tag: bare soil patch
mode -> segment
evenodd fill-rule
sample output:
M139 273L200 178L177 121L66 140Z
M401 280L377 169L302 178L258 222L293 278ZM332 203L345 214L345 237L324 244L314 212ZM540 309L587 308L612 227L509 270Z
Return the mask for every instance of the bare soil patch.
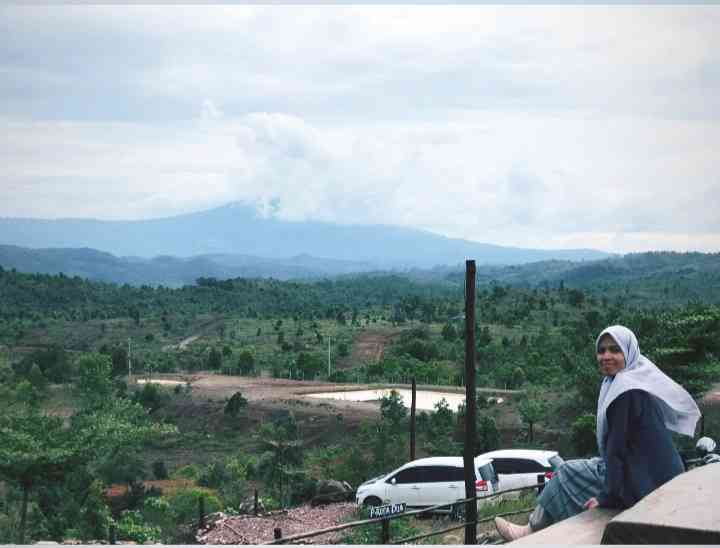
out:
M273 513L262 516L248 516L226 517L220 519L210 525L208 530L199 534L197 539L203 544L259 544L271 541L274 537L274 529L279 528L285 537L331 527L342 524L358 509L354 503L338 503L313 508L309 504L290 509L284 512ZM344 531L337 531L309 538L305 542L315 544L328 544L338 542Z
M380 329L369 329L361 331L357 334L353 341L351 355L338 361L337 368L341 370L379 361L383 358L386 348L399 333L399 330Z

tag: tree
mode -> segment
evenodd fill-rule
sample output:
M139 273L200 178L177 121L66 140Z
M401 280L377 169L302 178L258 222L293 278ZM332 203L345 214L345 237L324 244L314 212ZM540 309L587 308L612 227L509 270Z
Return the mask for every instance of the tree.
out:
M78 360L76 365L78 370L79 376L76 386L77 391L81 404L83 408L93 408L102 407L108 400L112 398L113 390L113 384L111 378L112 363L110 358L106 355L96 353L85 355Z
M238 361L238 368L241 375L249 375L255 372L255 359L252 353L248 350L243 350L239 356Z
M531 387L526 390L525 396L521 401L518 407L518 411L524 424L527 426L528 441L532 444L534 437L534 425L542 420L545 416L547 409L546 403L541 394L539 389L535 387Z
M212 348L208 356L207 361L207 365L208 369L213 370L217 370L221 369L222 365L222 354L216 348Z
M444 325L441 334L444 340L449 341L453 341L457 339L457 332L453 324L449 322Z
M381 398L380 405L381 419L389 424L391 428L394 432L399 432L403 430L406 416L408 412L407 408L403 404L403 400L399 393L395 390L391 390L390 394Z
M277 490L278 498L283 505L291 498L288 489L292 486L291 479L297 472L303 461L302 444L294 417L290 412L286 418L267 423L261 426L259 433L260 444L263 451L258 466L261 474L269 486Z
M78 390L80 409L70 417L68 427L61 417L50 416L41 412L36 400L28 395L33 391L28 382L20 385L13 391L5 394L14 401L7 403L0 419L0 477L19 487L22 493L18 542L23 545L25 538L27 511L31 493L36 487L59 485L72 476L74 492L83 491L82 499L87 503L93 480L92 474L80 472L89 465L96 470L102 467L102 463L113 459L124 450L137 448L149 438L156 438L176 430L172 427L150 424L145 409L129 400L113 398L109 356L94 354L78 360L79 371ZM82 485L78 485L78 479L82 479Z
M38 364L33 363L27 376L28 381L32 384L34 388L41 392L45 390L47 386L47 380L43 374Z
M324 368L324 362L317 354L311 353L301 352L298 356L296 364L297 369L301 372L304 379L312 379Z
M247 406L248 400L242 396L241 392L235 392L231 398L230 398L225 406L224 413L234 418L238 415L241 410Z

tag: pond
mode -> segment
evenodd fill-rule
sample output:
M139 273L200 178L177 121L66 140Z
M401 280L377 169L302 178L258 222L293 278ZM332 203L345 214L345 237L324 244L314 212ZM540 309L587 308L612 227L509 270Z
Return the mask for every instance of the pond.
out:
M348 401L376 401L382 398L390 395L391 390L397 391L400 395L405 406L410 408L412 395L410 389L394 388L382 388L376 389L328 392L305 394L305 396L313 398L332 399ZM435 391L425 390L416 390L416 409L431 411L435 409L435 404L439 402L444 398L447 402L451 410L456 411L459 406L465 401L465 397L464 393ZM495 398L491 398L499 403L502 403L502 398Z
M145 384L149 382L152 384L169 385L185 385L187 381L180 381L160 379L152 379L149 381L145 379L137 379L137 384Z

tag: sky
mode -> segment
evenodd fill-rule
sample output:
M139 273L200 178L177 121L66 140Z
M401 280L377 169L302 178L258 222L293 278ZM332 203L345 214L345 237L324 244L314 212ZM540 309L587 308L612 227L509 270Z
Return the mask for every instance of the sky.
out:
M157 218L204 210L237 201L256 206L260 215L348 224L387 224L418 228L447 236L503 245L551 249L592 248L621 253L651 250L720 251L720 6L578 6L401 5L103 6L0 6L0 217L130 219Z

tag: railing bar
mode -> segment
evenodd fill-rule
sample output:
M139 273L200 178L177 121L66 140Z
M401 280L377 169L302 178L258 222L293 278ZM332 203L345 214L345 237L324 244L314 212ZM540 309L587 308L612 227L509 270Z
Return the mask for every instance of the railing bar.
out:
M466 523L441 530L435 531L428 533L411 537L404 538L393 542L395 544L400 544L444 533L465 527L470 522ZM484 523L494 519L496 517L501 517L529 512L535 508L525 508L525 509L502 513L488 518L484 518L477 521L476 524Z
M496 493L483 497L472 497L455 501L451 503L440 504L412 511L381 518L376 518L352 522L332 527L301 534L285 537L281 539L261 544L282 544L293 540L297 540L352 527L380 522L384 520L396 519L419 514L427 513L437 509L464 503L474 500L484 500L514 492L538 488L545 485L544 483L539 483L535 485L516 488ZM480 523L488 520L477 520Z
M441 534L455 530L463 528L470 523L468 522L448 528L410 537L399 539L393 542L395 544L401 544L424 538Z

